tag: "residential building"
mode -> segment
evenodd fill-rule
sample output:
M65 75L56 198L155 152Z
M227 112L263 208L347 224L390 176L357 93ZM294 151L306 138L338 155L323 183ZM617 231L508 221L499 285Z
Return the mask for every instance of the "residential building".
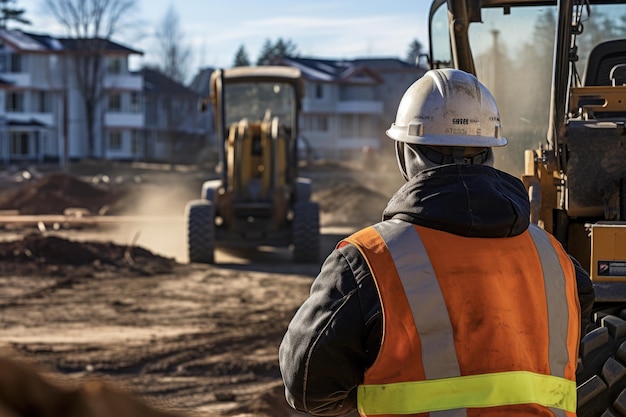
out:
M202 96L195 91L171 79L155 69L145 68L138 73L142 76L144 87L145 114L142 156L147 160L153 160L177 163L198 163L202 153L209 145L210 133L214 131L212 113L199 111L199 102Z
M61 38L12 30L0 30L0 164L53 162L63 164L68 161L85 159L182 161L196 152L201 142L206 142L211 125L206 122L210 115L200 115L197 108L198 94L151 70L134 72L129 69L129 57L143 53L110 40ZM98 70L86 73L80 71L87 64Z
M109 40L61 38L6 29L0 31L0 164L49 162L63 164L68 161L85 159L134 160L168 162L212 162L217 157L212 109L200 112L198 101L209 93L209 81L212 68L202 69L189 87L177 83L155 70L130 71L129 56L141 56L142 52ZM283 57L274 63L300 68L304 77L305 91L301 116L301 142L310 148L314 157L330 159L358 158L364 149L379 150L386 139L384 132L394 120L397 106L403 93L410 84L423 75L425 70L397 59L381 58L341 60L295 57ZM97 69L93 84L85 83L86 75L77 70L87 61Z
M143 53L111 41L99 39L59 39L66 54L64 61L66 74L63 93L67 95L66 131L68 142L67 156L71 161L88 158L118 160L129 160L141 158L141 134L144 124L143 101L143 78L129 70L128 59L130 55ZM89 65L99 67L99 71L82 69Z
M42 162L50 158L58 158L61 153L62 139L60 127L62 122L62 114L57 109L63 109L63 93L64 72L61 67L60 55L63 48L58 40L44 36L32 37L18 31L0 30L0 161L6 165L9 161L31 161Z
M62 163L68 160L89 158L110 159L128 159L136 156L136 146L143 126L142 77L130 73L128 69L128 56L140 52L108 40L56 38L46 35L27 33L16 30L0 30L0 145L2 162L39 162L50 161ZM85 74L77 70L87 61L96 70Z
M315 157L331 159L348 159L359 158L364 149L376 152L380 150L385 137L384 132L394 120L398 104L405 90L427 71L397 59L383 58L340 60L294 57L284 57L276 61L277 64L296 67L302 71L305 83L301 122L301 138L312 150Z

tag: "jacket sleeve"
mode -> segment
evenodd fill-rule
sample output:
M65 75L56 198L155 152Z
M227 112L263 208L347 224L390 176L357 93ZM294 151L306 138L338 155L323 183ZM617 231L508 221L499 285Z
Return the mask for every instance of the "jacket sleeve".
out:
M287 402L296 410L319 416L342 416L356 410L356 386L362 382L365 370L372 363L378 353L382 328L380 305L374 283L366 264L355 247L348 245L332 252L324 263L311 288L310 295L293 317L279 348L279 360Z

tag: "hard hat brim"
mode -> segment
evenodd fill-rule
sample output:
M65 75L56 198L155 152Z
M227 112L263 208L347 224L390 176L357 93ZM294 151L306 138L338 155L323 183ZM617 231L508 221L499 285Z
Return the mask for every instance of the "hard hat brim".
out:
M412 144L439 146L477 147L498 147L505 146L509 141L504 137L481 136L471 135L430 135L414 136L405 134L407 129L393 126L386 131L387 136L394 140Z

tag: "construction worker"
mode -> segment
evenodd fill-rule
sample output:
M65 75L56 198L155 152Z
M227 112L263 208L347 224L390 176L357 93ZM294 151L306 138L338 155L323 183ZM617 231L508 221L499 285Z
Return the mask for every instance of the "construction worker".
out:
M289 405L311 415L338 416L357 411L363 416L403 416L442 411L442 416L576 416L576 369L582 314L589 314L593 300L593 288L586 272L566 254L557 240L534 224L529 224L530 207L527 192L519 179L493 168L493 147L505 146L498 108L491 93L472 75L457 69L431 70L407 89L399 105L396 119L386 134L395 141L398 166L406 182L392 197L382 215L382 221L342 240L327 258L312 285L310 295L293 317L279 349L280 366Z

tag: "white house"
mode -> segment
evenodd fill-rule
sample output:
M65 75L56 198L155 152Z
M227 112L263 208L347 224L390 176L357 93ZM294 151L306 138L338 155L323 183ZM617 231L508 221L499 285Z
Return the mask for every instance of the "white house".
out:
M16 30L0 30L0 164L26 162L54 162L62 164L67 161L90 158L116 160L154 160L165 161L180 160L188 144L188 153L196 153L196 143L208 140L210 126L198 113L196 106L198 96L191 90L179 85L176 94L168 99L158 98L159 105L184 112L187 116L176 124L159 125L145 119L158 119L163 110L152 108L157 97L172 95L174 82L154 81L154 72L149 72L150 80L146 86L146 72L130 72L128 63L130 55L141 55L141 52L109 40L97 39L56 38L47 35L27 33ZM83 64L89 58L101 71L96 83L87 83L75 66ZM91 100L94 110L88 113L85 97ZM179 147L169 146L168 139L177 142ZM89 114L94 116L89 130ZM152 106L146 109L146 99ZM180 90L184 92L181 100Z
M58 157L60 153L59 144L59 128L61 120L58 108L62 108L62 98L63 72L59 68L62 64L61 52L63 48L59 42L50 38L38 40L18 31L0 30L0 158L5 164L11 160L43 161L50 157Z
M426 70L392 58L381 58L346 60L338 60L296 57L283 57L277 63L300 68L305 79L305 90L301 118L301 136L312 149L315 156L331 159L341 159L358 157L365 148L378 151L385 137L384 133L394 119L398 104L406 88L423 75Z
M49 162L63 164L67 161L88 158L122 160L156 160L162 162L192 162L212 146L213 130L212 112L199 112L197 100L208 93L205 81L212 69L203 70L189 88L183 86L152 70L129 71L129 58L143 53L110 40L61 38L12 30L0 30L0 164ZM379 150L385 138L384 132L393 121L402 94L410 84L422 76L426 70L397 59L381 58L341 60L295 57L282 57L275 63L300 68L306 81L301 117L301 137L317 157L335 159L358 157L363 149ZM90 95L94 112L86 112L85 86L76 66L84 58L94 58L102 72ZM90 124L89 113L94 115Z

